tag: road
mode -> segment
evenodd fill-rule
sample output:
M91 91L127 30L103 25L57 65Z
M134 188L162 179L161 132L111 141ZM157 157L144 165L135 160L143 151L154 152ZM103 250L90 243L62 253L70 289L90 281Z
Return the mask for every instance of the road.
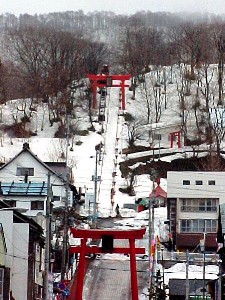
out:
M123 255L119 255L115 258L114 254L110 259L110 255L103 255L102 257L94 260L90 265L90 267L86 277L83 293L84 296L83 299L88 300L128 300L132 299L131 295L130 276L130 262L128 257L123 257ZM139 295L141 294L148 281L148 260L138 259L137 264L138 279Z

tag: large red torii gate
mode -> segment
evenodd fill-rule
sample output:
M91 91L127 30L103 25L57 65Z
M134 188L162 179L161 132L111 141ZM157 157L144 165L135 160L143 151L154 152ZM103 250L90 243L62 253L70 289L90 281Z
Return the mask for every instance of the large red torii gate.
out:
M87 76L89 79L91 83L91 85L93 96L93 102L92 107L95 108L96 108L96 103L97 87L119 87L121 88L122 106L123 111L125 108L125 87L129 87L129 85L125 84L125 81L130 79L131 77L131 75L130 74L124 75L109 75L101 74L97 75L93 74L88 74ZM121 82L119 83L113 83L114 80L119 81Z
M135 248L135 239L142 239L147 228L143 228L131 230L114 230L104 229L106 230L98 229L82 229L70 228L71 232L75 238L81 238L81 244L77 246L70 246L70 253L80 253L79 261L77 278L76 295L74 300L82 300L83 288L85 273L85 255L88 254L113 253L129 254L130 256L131 287L132 296L132 300L138 300L138 283L137 276L136 259L135 254L145 254L145 248ZM129 247L113 247L113 239L129 239ZM102 247L96 246L91 246L87 245L87 239L102 239Z

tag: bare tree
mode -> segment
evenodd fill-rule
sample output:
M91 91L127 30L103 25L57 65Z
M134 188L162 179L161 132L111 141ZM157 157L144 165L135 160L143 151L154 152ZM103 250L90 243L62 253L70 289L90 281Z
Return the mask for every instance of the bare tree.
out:
M223 94L224 75L224 71L225 51L225 36L224 32L225 28L225 24L216 24L214 27L214 37L217 55L218 65L218 105L222 105L224 104Z
M124 33L122 43L122 48L120 58L120 63L122 64L125 71L132 74L132 81L131 88L133 92L133 98L135 98L135 91L138 81L139 77L150 70L150 65L156 65L160 64L163 41L162 34L160 31L154 28L148 28L138 23L134 25L126 27Z
M161 115L162 111L162 106L165 95L162 93L163 87L157 80L157 74L155 77L154 74L158 72L152 71L147 75L143 77L144 79L140 86L143 95L145 100L147 113L147 123L158 123L160 120Z
M209 27L206 23L202 24L196 24L189 22L176 27L172 28L169 35L170 39L170 48L175 50L173 56L175 56L178 63L182 63L186 65L190 65L190 71L189 76L191 80L195 80L195 69L210 53L211 49L206 47L206 46L209 41L209 35L207 31Z
M143 125L140 121L136 121L135 119L132 120L125 123L125 124L127 127L128 138L128 142L129 148L133 148L135 146L135 142L142 136L143 132Z

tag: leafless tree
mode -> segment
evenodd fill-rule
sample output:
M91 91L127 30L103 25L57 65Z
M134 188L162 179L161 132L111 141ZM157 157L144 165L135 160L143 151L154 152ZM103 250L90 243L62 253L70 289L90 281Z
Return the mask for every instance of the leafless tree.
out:
M225 34L224 32L225 28L225 24L218 24L214 25L214 37L216 49L218 65L218 105L222 105L224 104L223 94L224 75L224 71L225 51Z
M152 74L157 72L149 72L151 73L143 77L144 79L142 83L140 84L140 88L146 102L147 116L147 123L158 123L160 120L161 115L162 111L162 106L165 95L164 96L163 86L157 81L157 77Z
M124 33L122 43L122 48L120 58L120 62L126 72L132 74L132 81L131 88L133 92L133 98L135 98L135 89L137 85L139 77L141 77L143 73L149 72L150 65L156 65L160 64L160 55L163 42L162 33L158 30L154 28L148 28L138 23L134 25L126 27Z
M135 146L135 142L142 136L143 132L143 124L141 124L141 122L134 119L132 120L125 123L125 124L127 127L128 138L128 142L129 148L133 148Z
M209 55L211 49L206 46L209 41L209 35L207 31L209 27L206 23L202 24L196 24L189 22L181 25L177 27L172 28L169 35L170 41L170 48L174 50L173 56L175 56L178 63L182 63L185 65L190 65L190 73L186 75L188 75L192 81L195 79L195 68Z

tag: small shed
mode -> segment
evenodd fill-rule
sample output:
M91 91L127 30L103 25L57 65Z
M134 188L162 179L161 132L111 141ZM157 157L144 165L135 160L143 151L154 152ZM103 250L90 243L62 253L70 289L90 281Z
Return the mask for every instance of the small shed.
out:
M159 177L156 181L157 185L154 189L149 195L149 197L147 197L139 198L135 201L138 206L138 212L140 212L149 208L149 203L154 204L155 207L162 207L166 206L167 193L161 188L160 183L160 179Z
M149 198L154 199L156 199L155 204L155 206L166 206L167 193L164 191L160 185L160 178L157 178L156 181L157 186L153 189L153 191L149 194Z

